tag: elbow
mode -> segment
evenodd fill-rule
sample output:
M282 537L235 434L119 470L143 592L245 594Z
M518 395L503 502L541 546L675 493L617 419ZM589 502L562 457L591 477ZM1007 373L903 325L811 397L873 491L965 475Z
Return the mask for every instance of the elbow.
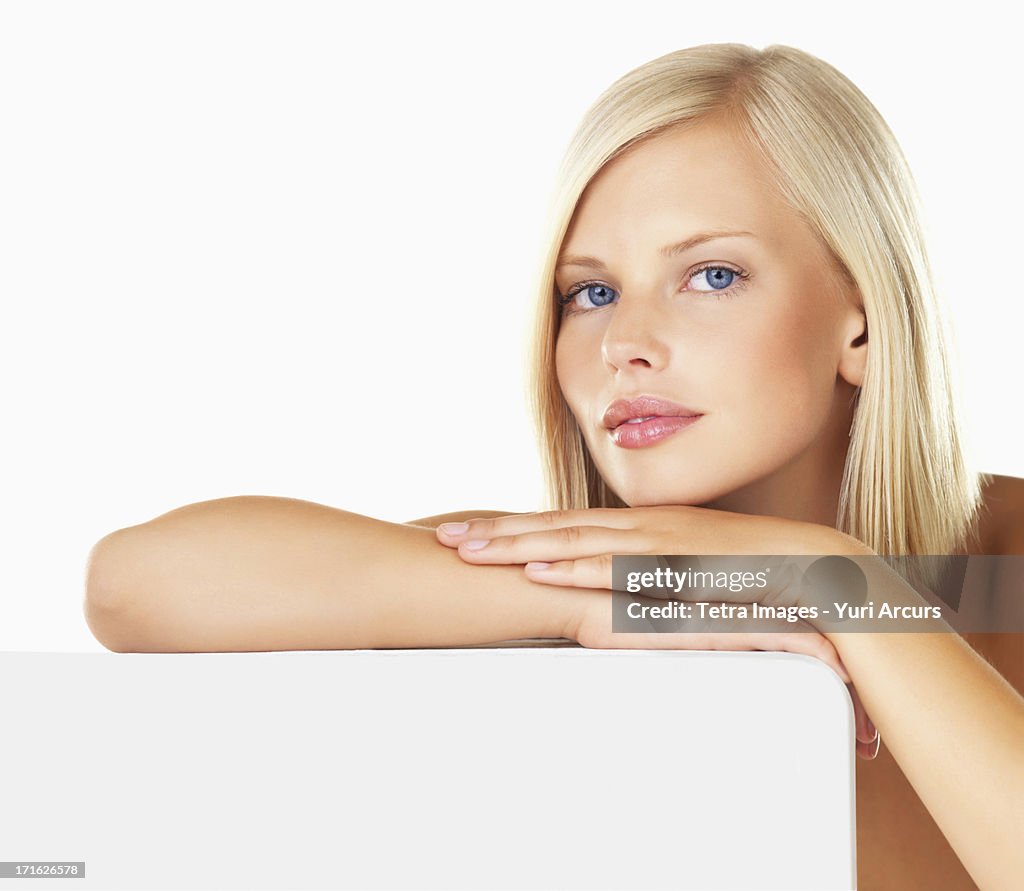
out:
M86 624L97 641L110 651L122 653L139 651L131 633L131 624L128 611L131 587L126 571L129 567L124 548L124 530L119 530L106 536L93 546L87 557L85 589L83 608Z

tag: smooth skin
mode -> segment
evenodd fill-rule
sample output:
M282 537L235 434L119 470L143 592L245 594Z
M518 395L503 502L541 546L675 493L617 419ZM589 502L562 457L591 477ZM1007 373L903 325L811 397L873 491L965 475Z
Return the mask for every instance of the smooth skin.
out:
M564 296L591 282L565 309L555 349L558 381L602 477L628 505L701 505L739 513L764 515L834 526L853 411L852 399L865 374L868 346L865 317L856 292L844 280L825 247L769 183L768 171L722 123L706 122L637 144L607 166L587 185L559 253L567 260L556 270L556 289ZM616 446L601 420L610 401L643 394L657 395L705 415L695 424L651 448L627 449ZM747 235L714 238L666 258L661 251L683 240L713 232L743 232ZM576 258L599 260L603 268Z

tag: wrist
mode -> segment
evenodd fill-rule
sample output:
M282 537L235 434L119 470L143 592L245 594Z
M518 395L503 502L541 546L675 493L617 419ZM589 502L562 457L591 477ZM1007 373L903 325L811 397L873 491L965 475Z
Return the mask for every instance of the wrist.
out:
M893 634L948 633L954 630L943 617L945 605L936 599L929 601L900 573L875 552L855 539L846 536L847 541L832 539L837 548L827 553L849 557L862 575L860 588L863 593L848 599L842 596L844 584L838 584L835 589L817 592L816 598L834 609L824 611L827 618L815 623L819 631L835 645L841 656L847 647L856 645L860 649L873 646L877 640ZM847 604L855 610L847 620L839 616L837 603L830 603L833 599ZM833 590L837 593L835 599L828 594ZM836 581L841 581L845 574L840 573Z
M565 617L563 628L563 636L587 647L585 640L594 628L610 626L612 606L611 593L594 589L575 589L569 603L569 611ZM605 611L601 615L596 611Z

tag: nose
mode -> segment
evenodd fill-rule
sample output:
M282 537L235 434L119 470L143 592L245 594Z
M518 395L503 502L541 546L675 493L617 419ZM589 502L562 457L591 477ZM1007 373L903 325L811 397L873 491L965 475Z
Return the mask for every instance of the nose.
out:
M602 357L611 371L622 371L633 368L650 368L656 370L664 368L669 361L669 347L663 336L664 327L658 316L657 309L647 300L621 297L612 311L602 341Z

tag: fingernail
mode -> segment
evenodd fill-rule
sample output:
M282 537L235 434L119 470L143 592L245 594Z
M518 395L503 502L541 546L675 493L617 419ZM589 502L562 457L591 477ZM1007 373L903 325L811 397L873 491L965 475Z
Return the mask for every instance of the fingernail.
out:
M547 562L528 562L525 568L529 570L543 571L549 568L551 564Z
M468 523L446 523L440 524L438 528L446 534L453 536L465 533L468 529Z
M873 723L870 719L867 719L867 727L868 731L872 738L877 735L878 732Z
M471 540L463 543L466 548L474 551L482 549L490 543L489 540Z

